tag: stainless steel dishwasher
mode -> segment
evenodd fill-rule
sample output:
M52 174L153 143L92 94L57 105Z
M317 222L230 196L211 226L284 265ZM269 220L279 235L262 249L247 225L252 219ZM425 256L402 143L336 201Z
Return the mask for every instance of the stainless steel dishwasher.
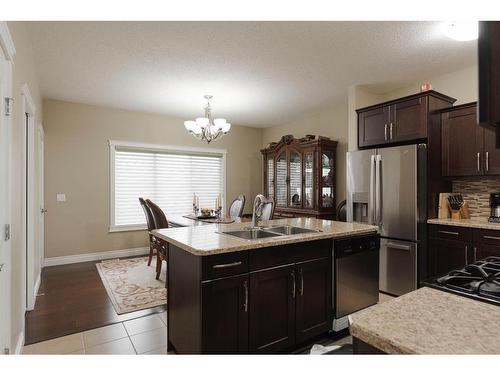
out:
M333 285L332 292L333 316L334 318L332 327L334 331L339 331L348 327L348 315L377 303L379 291L379 259L380 239L380 235L371 235L367 236L336 240L334 241L332 261L333 261L333 275L332 279Z

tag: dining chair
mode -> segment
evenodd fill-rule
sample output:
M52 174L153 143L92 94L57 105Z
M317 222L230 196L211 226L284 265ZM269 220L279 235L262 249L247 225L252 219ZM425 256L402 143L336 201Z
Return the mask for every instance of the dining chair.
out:
M260 220L270 220L273 218L275 205L274 199L271 197L267 198L266 197L266 201L262 206L262 214Z
M228 213L229 217L242 217L243 212L245 204L245 196L241 193L230 205Z
M144 212L146 219L147 226L148 230L149 240L149 244L150 250L148 260L148 266L150 266L155 251L154 246L154 237L151 233L152 230L156 229L156 228L153 215L145 200L141 197L139 197L139 201Z
M155 224L155 229L163 229L169 227L167 219L162 209L157 205L149 199L146 199L146 205L150 208ZM167 261L168 243L163 241L159 241L155 238L153 241L157 256L156 271L156 279L159 279L160 274L163 260Z

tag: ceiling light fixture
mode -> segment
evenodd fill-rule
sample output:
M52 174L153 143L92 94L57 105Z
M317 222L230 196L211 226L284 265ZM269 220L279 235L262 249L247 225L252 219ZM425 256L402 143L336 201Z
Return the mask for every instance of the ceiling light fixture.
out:
M474 40L478 38L478 21L453 21L445 23L444 28L444 32L446 36L457 41L469 41Z
M232 125L223 118L219 118L213 119L211 111L210 100L213 95L206 95L203 97L207 100L207 104L205 108L205 116L197 118L193 121L185 121L184 124L185 128L195 137L200 140L204 140L209 143L219 138L228 133Z

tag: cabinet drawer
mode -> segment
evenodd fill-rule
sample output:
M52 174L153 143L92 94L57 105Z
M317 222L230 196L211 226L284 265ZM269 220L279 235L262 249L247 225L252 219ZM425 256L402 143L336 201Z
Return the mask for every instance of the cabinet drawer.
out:
M321 240L297 243L280 246L276 246L259 250L250 251L249 257L250 271L252 271L280 266L308 260L323 258L329 257L332 244L332 239L327 239L325 240Z
M202 279L207 280L230 276L248 272L248 251L242 251L238 252L202 257Z
M496 230L476 229L474 231L474 243L477 244L486 244L496 246L500 246L500 231Z
M472 229L470 228L456 226L444 225L429 225L429 237L458 241L471 242L472 240Z

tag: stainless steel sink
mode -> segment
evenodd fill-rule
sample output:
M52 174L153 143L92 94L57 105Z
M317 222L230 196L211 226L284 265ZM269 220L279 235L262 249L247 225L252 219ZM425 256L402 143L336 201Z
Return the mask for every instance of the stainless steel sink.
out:
M296 235L306 233L318 232L318 230L315 230L298 227L290 226L289 225L285 226L267 227L261 228L246 228L239 230L233 230L220 232L220 233L237 237L243 239L248 240L252 240L282 236Z
M265 231L261 229L244 229L242 230L238 230L222 232L224 234L230 235L243 239L250 240L266 238L281 236L281 234L268 231Z
M292 235L308 233L318 232L318 230L309 229L287 225L286 226L282 226L272 227L262 228L267 232L269 232L278 233L282 235Z

